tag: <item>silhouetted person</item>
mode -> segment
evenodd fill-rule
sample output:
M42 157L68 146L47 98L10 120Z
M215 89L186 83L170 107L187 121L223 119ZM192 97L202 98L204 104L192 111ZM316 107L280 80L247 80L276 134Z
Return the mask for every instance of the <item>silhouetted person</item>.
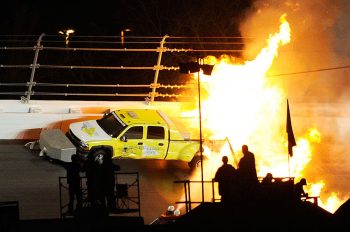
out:
M214 180L218 182L218 188L219 194L221 197L221 202L225 203L234 199L229 199L232 197L234 181L236 172L236 169L230 164L228 164L228 157L223 155L222 160L223 164L218 169L215 174Z
M82 192L80 182L80 178L81 166L79 162L79 156L75 154L71 156L71 162L68 162L64 164L64 166L67 172L67 179L69 194L68 212L71 213L74 211L74 203L75 197L77 201L76 208L76 209L80 209L82 206Z
M86 178L87 194L87 199L90 205L91 207L93 203L93 180L92 176L93 170L93 160L91 154L88 154L87 159L85 163Z
M114 189L115 191L115 176L114 172L118 169L116 165L113 164L112 159L112 155L110 151L106 151L106 153L95 156L95 157L91 154L89 158L89 164L87 170L86 169L87 181L88 193L91 204L92 207L96 209L105 209L114 210L116 207Z
M85 166L86 171L87 183L86 181L88 193L88 201L90 202L90 206L94 208L98 207L101 203L99 203L99 194L100 190L99 181L99 171L102 159L101 157L95 157L91 152L88 156L86 163L86 168Z
M251 196L252 191L256 188L257 184L259 183L256 170L255 161L255 157L253 153L249 151L248 146L243 144L242 149L243 156L240 160L238 166L238 173L240 188L242 191L242 196L247 197Z
M273 187L277 187L275 186L274 185L274 179L272 173L267 173L265 177L262 180L260 185L262 190L260 194L263 199L266 203L270 203L268 202L273 199Z
M115 196L114 192L115 186L115 173L114 173L117 169L117 167L113 164L112 160L112 156L111 152L108 152L104 157L104 161L102 165L103 171L103 176L101 180L101 181L103 185L103 191L104 199L102 200L106 200L108 210L112 210L116 209Z
M299 200L302 198L300 197L307 197L308 195L305 191L303 187L303 186L307 184L305 178L302 178L301 180L294 185L294 191L296 199Z
M266 175L261 182L262 185L269 185L273 183L273 177L272 173L267 173Z

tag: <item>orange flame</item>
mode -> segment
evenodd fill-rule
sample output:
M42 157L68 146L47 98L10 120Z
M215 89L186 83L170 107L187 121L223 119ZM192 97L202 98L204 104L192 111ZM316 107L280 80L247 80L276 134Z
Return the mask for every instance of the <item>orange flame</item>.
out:
M204 162L204 180L211 180L220 164L222 155L228 155L233 158L229 161L236 167L240 156L240 149L243 144L248 144L251 151L255 152L258 175L262 177L269 172L275 177L282 177L293 176L300 179L303 175L303 171L312 159L312 146L321 141L321 136L316 128L309 129L305 136L297 137L297 145L294 149L294 156L288 161L287 142L285 131L285 107L284 103L286 98L282 90L275 87L265 76L277 55L279 47L290 43L291 30L285 14L280 17L279 31L269 36L266 48L265 46L253 61L246 61L242 64L233 63L234 58L224 54L220 59L210 56L205 58L205 63L214 64L213 74L209 77L201 73L201 86L206 94L205 99L202 99L202 113L203 137L207 140L227 140L219 151L215 151L207 144L204 154L209 157L209 162ZM320 205L333 212L340 202L334 193L329 197L325 205L322 201ZM310 184L310 194L317 196L321 195L322 184ZM200 185L197 189L191 188L191 194L200 196ZM187 111L182 115L198 115L198 109L191 111ZM192 122L193 131L198 131L198 123ZM200 180L198 171L191 179ZM211 191L206 189L206 199Z

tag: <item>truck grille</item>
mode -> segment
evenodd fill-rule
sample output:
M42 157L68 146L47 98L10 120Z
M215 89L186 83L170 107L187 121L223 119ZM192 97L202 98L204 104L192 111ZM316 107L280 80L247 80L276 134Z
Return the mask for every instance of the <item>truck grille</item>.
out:
M78 148L80 148L80 139L73 134L71 130L69 130L66 134L66 135L71 142Z
M86 156L89 151L82 148L81 145L81 140L73 134L71 130L69 130L66 134L66 135L68 138L73 144L76 148L77 150L77 154L79 154L85 156Z

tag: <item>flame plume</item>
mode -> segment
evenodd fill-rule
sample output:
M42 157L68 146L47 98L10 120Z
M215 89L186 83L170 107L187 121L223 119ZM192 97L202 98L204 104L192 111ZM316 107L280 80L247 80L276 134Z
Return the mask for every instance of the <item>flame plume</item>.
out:
M267 43L254 60L237 63L235 58L225 55L218 58L210 56L205 58L205 63L214 64L214 70L210 77L201 73L201 86L205 95L202 100L203 137L207 140L214 140L229 141L231 148L226 144L218 151L213 151L213 147L205 147L205 154L210 160L204 163L204 180L211 180L221 163L222 154L231 157L230 162L237 167L237 162L241 156L240 149L243 144L247 144L251 151L255 153L258 176L263 177L269 172L275 177L295 177L296 181L304 176L303 171L312 159L312 147L321 141L321 136L316 128L311 128L302 136L296 136L297 145L294 149L294 156L288 162L287 141L285 130L285 101L286 97L281 89L274 86L265 75L278 55L279 46L287 45L291 39L291 29L287 19L287 15L283 14L280 18L279 31L269 36ZM327 204L319 203L329 211L333 211L340 203L334 193L326 199ZM319 183L308 183L310 195L319 196L324 185ZM185 111L183 115L198 116L198 109L191 111ZM201 192L199 184L197 189L191 189L197 192L191 194L199 196ZM192 122L193 131L198 131L198 122ZM200 173L195 173L192 179L199 180ZM210 195L210 190L208 189L206 195ZM197 75L193 75L194 80Z

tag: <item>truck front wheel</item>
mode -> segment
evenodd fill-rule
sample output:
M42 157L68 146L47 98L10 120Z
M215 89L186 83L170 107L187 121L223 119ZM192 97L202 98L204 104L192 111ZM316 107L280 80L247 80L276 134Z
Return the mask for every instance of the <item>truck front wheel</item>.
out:
M105 154L107 154L105 150L101 149L97 149L93 151L92 154L91 154L94 161L95 162L99 164L102 164L105 156L107 155Z

